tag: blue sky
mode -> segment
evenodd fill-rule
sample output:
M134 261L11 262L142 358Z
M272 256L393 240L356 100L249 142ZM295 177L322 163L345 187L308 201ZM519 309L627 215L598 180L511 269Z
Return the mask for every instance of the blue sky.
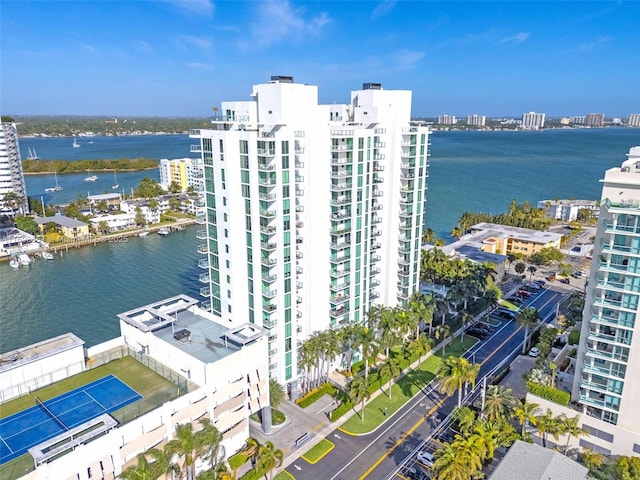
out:
M607 2L555 1L530 2L438 1L314 1L310 2L178 0L132 1L21 1L0 0L0 111L4 114L211 116L211 107L225 100L248 100L252 85L265 82L273 75L293 75L298 82L318 85L321 103L348 103L351 90L360 89L363 82L381 82L384 88L413 90L413 116L459 115L518 116L527 111L545 112L549 116L576 115L602 111L609 117L640 113L640 1Z

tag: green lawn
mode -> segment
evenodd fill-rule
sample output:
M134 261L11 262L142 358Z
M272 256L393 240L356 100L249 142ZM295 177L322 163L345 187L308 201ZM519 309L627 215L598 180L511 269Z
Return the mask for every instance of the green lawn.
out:
M275 476L273 480L295 480L295 477L294 477L289 473L285 470L283 470Z
M355 407L356 413L339 428L346 433L353 434L362 434L369 433L384 422L387 418L398 410L410 399L434 378L439 367L442 362L442 348L423 361L417 370L411 370L391 386L391 399L388 395L388 383L382 386L383 392L365 406L364 422L361 418L361 403ZM459 336L455 338L451 344L446 347L445 356L459 356L476 343L477 339L466 335L463 342Z
M311 464L315 464L331 451L335 446L333 443L326 439L322 439L321 441L302 455L302 458Z

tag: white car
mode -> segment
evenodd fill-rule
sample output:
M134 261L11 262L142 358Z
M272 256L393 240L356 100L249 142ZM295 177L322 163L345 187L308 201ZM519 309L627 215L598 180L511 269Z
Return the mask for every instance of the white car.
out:
M430 452L424 451L419 451L416 457L417 460L428 467L432 467L433 465L434 460L433 456Z
M532 348L531 348L528 354L531 357L538 357L540 352L539 349L540 348L534 347Z

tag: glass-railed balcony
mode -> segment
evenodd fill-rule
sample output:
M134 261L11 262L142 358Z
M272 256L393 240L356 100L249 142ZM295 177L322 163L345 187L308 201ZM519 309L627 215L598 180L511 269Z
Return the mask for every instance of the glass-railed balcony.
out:
M381 270L379 267L372 267L370 270L370 275L375 275L380 274Z
M375 288L379 286L381 284L380 280L376 279L372 279L369 285L369 289Z
M260 156L271 157L276 155L276 153L275 149L271 148L258 148L257 151L258 156Z
M198 230L196 234L196 238L199 239L205 239L207 238L207 234L206 230Z
M275 171L276 167L275 161L274 163L269 163L259 162L257 166L259 171Z
M615 233L619 232L624 233L640 234L640 223L636 226L632 225L629 226L625 225L616 224L612 222L607 222L604 226L605 232L610 233Z
M374 188L372 192L372 196L375 197L379 197L383 196L383 192L381 190Z
M331 163L332 165L337 166L344 165L348 165L352 163L352 160L348 159L345 157L338 157L336 158L332 158Z
M349 204L352 202L352 198L349 196L342 195L340 196L336 196L332 197L331 201L331 205L334 206L339 206Z
M266 257L262 257L261 260L261 265L268 267L271 267L277 265L277 259L273 258Z
M607 408L613 410L617 412L619 410L619 406L615 404L612 398L608 395L596 394L596 392L589 391L585 391L581 389L580 397L580 402L584 404L591 405L601 408ZM595 395L591 395L592 392Z
M409 218L413 216L413 212L409 209L401 209L399 212L400 217L406 218L409 217Z
M351 232L351 226L350 222L345 222L343 223L335 224L332 226L330 230L331 234L338 235L343 235Z
M376 202L373 202L372 207L371 207L373 211L379 211L383 209L383 205Z
M372 217L371 222L373 224L378 224L382 223L382 218L376 215Z
M261 225L260 228L260 232L269 235L274 235L276 232L276 227L273 225Z
M337 183L332 183L331 188L332 191L342 191L351 190L353 185L352 182L335 182Z
M333 292L340 292L349 287L351 283L347 282L342 282L342 283L330 285L330 290Z
M266 298L273 298L277 296L277 290L275 289L271 290L263 290L262 292L262 296Z
M345 294L345 295L341 294L337 294L330 297L330 304L333 305L338 305L342 304L350 299L350 296Z
M591 315L591 321L597 324L610 325L610 326L626 328L633 329L635 325L635 315L628 315L626 316L616 315L616 313L621 313L610 310L608 315L604 313L600 314L594 310Z
M370 300L374 300L379 298L380 297L380 293L375 291L372 291L369 296Z
M264 201L268 201L270 202L275 201L277 197L275 193L264 193L262 192L258 194L259 199Z
M331 177L334 179L338 179L348 177L350 177L352 174L350 167L349 169L333 169L331 173Z
M331 214L331 220L334 221L341 221L345 220L350 219L352 215L351 212L350 207L346 209L340 210L339 212L335 212Z
M209 273L203 273L199 275L199 281L202 283L209 283L210 279L210 277Z
M413 204L413 195L411 194L407 195L401 195L400 198L400 203L402 204L409 205Z
M350 246L350 242L344 241L332 241L331 245L330 243L330 248L333 250L340 250L351 247Z
M596 349L592 347L588 346L585 351L588 356L607 360L611 359L623 362L628 362L628 352L614 350L613 347L609 346L606 348L600 348Z
M261 276L262 281L266 283L273 283L277 281L277 275L264 272Z
M616 335L609 334L595 329L590 328L588 332L588 336L589 340L596 341L604 341L617 344L628 346L631 344L631 338L630 331L621 331Z
M199 292L202 297L209 297L210 295L210 288L208 287L202 287Z
M349 275L349 269L343 268L345 269L332 269L330 273L330 276L335 279L344 277L345 276Z
M373 238L381 235L382 233L382 231L376 228L372 228L370 237Z
M208 247L206 244L202 244L197 247L197 249L198 253L203 254L208 254L209 252Z
M381 248L381 243L377 242L372 242L370 246L371 251L372 250L376 250Z
M376 175L374 175L372 179L373 183L375 184L379 184L384 182L384 180L383 178Z
M380 255L371 255L370 262L371 263L376 263L382 260Z
M589 363L585 363L583 366L583 371L589 373L593 373L609 377L616 379L624 379L626 372L626 366L610 362L605 362L602 367L599 367ZM608 363L611 366L607 366Z
M401 265L408 266L406 265L411 265L411 261L403 256L401 256L398 260L398 264Z
M336 319L343 316L348 313L348 304L344 304L337 305L334 307L330 309L330 317Z
M380 172L384 171L384 166L379 164L376 162L374 162L373 169L374 172Z
M261 249L268 251L273 251L277 249L277 243L275 242L262 242L260 243Z
M350 260L350 255L331 255L330 258L330 263L335 264L340 264L346 262Z
M263 178L259 177L258 179L258 183L260 186L273 187L277 186L278 183L277 180L269 177Z
M202 269L208 269L209 267L209 263L208 259L200 259L198 262L198 267Z

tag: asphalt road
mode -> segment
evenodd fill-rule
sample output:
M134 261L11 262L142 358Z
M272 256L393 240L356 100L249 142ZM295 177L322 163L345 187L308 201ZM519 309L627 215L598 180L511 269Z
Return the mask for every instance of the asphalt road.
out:
M336 429L325 438L334 443L335 448L314 465L299 457L285 469L297 480L342 480L365 479L378 480L390 478L407 478L395 475L397 471L413 462L410 457L426 443L426 448L434 448L438 445L432 441L428 442L435 426L451 412L457 403L457 396L446 398L438 392L434 381L411 400L376 431L367 435L353 436ZM524 330L513 321L508 321L492 316L492 320L499 320L500 324L494 328L492 334L474 346L466 356L473 362L482 364L478 379L482 378L501 364L505 365L519 354L524 336ZM563 294L548 288L531 298L531 306L537 308L542 318L552 322L557 304Z

